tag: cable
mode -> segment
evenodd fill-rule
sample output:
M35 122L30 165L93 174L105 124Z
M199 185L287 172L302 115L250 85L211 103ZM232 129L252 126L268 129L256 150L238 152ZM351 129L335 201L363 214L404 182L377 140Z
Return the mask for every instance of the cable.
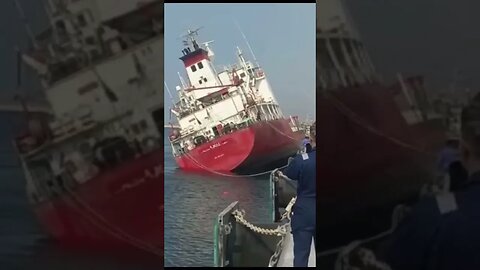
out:
M235 175L227 174L213 170L204 165L199 162L188 153L185 153L186 156L190 159L197 165L203 169L204 169L214 174L216 174L222 176L237 178L250 177L254 177L263 175L268 174L275 170L277 170L275 169L263 172L254 174L242 175ZM285 168L289 165L287 164L277 169L281 169Z
M417 148L396 138L390 136L385 134L379 130L366 123L366 121L364 120L338 100L330 94L326 93L329 99L334 105L337 109L351 120L360 126L377 135L385 138L403 147L425 155L432 156L433 154Z

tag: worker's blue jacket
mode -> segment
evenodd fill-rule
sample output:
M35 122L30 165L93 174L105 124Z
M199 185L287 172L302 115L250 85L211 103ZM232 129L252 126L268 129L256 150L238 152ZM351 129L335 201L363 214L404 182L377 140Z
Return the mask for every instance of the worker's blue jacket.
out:
M314 149L310 152L297 155L283 172L287 177L298 182L297 189L297 199L295 204L293 207L294 218L292 220L292 231L298 229L313 230L315 229L316 209L316 149Z
M418 204L399 226L393 235L393 240L386 254L386 262L395 270L453 269L457 270L480 269L480 171L471 175L467 184L454 193L448 193L425 199Z

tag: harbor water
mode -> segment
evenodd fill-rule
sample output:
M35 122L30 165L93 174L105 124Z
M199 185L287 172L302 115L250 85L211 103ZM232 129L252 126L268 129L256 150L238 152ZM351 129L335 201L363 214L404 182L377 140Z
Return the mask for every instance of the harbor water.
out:
M213 266L213 228L216 217L221 211L231 203L238 200L241 206L246 212L248 220L262 222L271 222L271 213L268 174L257 177L233 177L209 173L188 173L178 169L173 158L169 142L165 138L165 263L165 267L179 266L183 267L192 266ZM164 134L169 134L168 129Z

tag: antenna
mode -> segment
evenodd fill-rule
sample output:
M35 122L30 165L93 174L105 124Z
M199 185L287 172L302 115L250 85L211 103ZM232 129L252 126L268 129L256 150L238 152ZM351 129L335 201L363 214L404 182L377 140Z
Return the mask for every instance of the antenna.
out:
M164 80L164 84L166 88L172 102L172 104L175 104L174 99L166 82Z
M18 0L14 0L14 3L15 5L19 16L24 25L26 31L29 38L32 43L33 47L36 49L40 48L39 47L37 43L33 33L29 25L27 20L23 9Z
M179 72L177 72L178 75L183 88L185 89L186 88L186 84L182 77L181 76Z
M188 45L188 41L190 41L193 45L194 47L198 46L194 37L196 34L198 37L198 31L204 27L198 27L197 29L193 30L188 29L187 32L187 34L180 36L180 37L184 39L183 41L184 45ZM195 49L197 49L196 47Z
M17 47L15 47L16 54L17 58L16 60L17 64L17 71L16 92L17 92L14 96L14 101L19 101L25 116L26 120L27 123L30 120L28 108L25 99L21 93L20 92L21 85L22 79L22 69L21 50Z
M254 53L251 47L249 42L248 41L248 40L243 32L240 27L237 21L235 19L234 22L236 25L241 34L247 45L252 55L254 60L258 67L258 62Z

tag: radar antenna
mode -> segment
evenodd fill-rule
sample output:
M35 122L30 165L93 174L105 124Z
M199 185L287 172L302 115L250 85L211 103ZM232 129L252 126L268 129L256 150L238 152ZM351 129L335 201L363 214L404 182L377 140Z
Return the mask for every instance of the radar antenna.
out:
M204 27L200 27L194 30L187 30L187 34L186 34L180 37L184 38L183 41L184 45L188 46L189 42L191 42L195 50L199 49L199 46L195 38L195 36L198 36L198 31Z

